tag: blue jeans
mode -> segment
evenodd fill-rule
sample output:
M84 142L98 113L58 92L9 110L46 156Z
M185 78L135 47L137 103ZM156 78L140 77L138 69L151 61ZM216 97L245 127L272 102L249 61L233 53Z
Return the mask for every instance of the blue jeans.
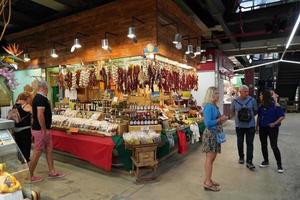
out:
M253 158L253 145L255 133L255 129L254 127L246 128L242 128L236 127L237 138L237 142L238 152L240 159L244 159L244 139L246 134L247 155L246 160L247 163L251 163Z

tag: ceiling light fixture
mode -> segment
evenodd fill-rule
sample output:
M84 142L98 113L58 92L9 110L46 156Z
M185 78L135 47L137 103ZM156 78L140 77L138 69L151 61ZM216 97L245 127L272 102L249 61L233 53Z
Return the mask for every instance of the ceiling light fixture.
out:
M196 56L201 54L201 46L198 46L197 45L195 54Z
M80 43L80 42L79 38L75 38L74 41L74 43L72 47L71 48L71 53L72 53L77 49L81 48L82 46Z
M285 47L285 49L288 49L290 45L292 40L293 40L295 34L300 22L300 13L295 24L292 31L287 43Z
M202 55L200 62L200 63L205 64L207 62L206 57L205 55Z
M177 45L175 44L181 43L182 39L182 35L178 33L176 33L175 36L173 43L173 44Z
M185 53L186 55L193 54L193 45L189 44L187 47L187 51Z
M56 45L60 45L61 46L66 47L66 45L62 43L54 41L53 43L53 47L50 52L50 56L53 58L58 58L59 56L56 51Z
M23 57L24 62L29 62L31 60L28 53L24 53L24 59Z
M127 37L131 39L133 42L137 43L136 29L135 25L135 21L137 21L141 23L141 24L145 24L146 23L134 16L132 16L132 20L131 25L128 29L128 32Z
M57 49L53 48L51 50L50 56L53 58L58 58L58 53L57 55L56 50Z
M129 27L128 32L128 33L127 37L131 39L132 39L136 38L136 34L135 27Z
M101 45L102 49L106 50L111 52L112 50L113 49L109 46L108 35L110 35L117 36L118 34L113 33L109 32L105 32L104 37L105 38L101 40Z
M249 60L250 65L251 64L253 60L252 59L251 57Z
M88 37L89 35L81 33L82 32L77 32L76 34L76 38L75 36L73 47L72 45L70 52L71 50L71 54L72 53L77 49L81 48L82 46L79 39L79 36L83 36Z
M107 50L108 50L109 46L108 39L102 39L101 44L102 49Z
M209 53L206 61L211 62L213 61L213 55L210 53Z

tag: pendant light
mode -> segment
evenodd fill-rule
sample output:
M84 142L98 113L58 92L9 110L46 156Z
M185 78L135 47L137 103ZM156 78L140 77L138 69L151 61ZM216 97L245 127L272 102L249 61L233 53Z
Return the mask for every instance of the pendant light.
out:
M24 53L24 59L23 57L24 62L29 62L31 60L28 53Z
M57 55L56 50L57 49L53 48L51 50L50 56L53 58L58 58L58 53Z

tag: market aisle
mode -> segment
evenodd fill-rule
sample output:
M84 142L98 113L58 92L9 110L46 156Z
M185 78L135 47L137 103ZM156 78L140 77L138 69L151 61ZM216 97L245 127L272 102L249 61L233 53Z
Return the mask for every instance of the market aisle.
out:
M204 155L201 151L201 146L192 148L191 152L186 156L174 156L169 159L160 166L160 173L159 182L145 185L135 185L131 177L117 173L105 174L84 169L68 164L60 162L56 162L58 168L63 170L67 175L66 179L56 181L52 180L47 180L41 183L35 185L40 188L42 195L42 200L131 200L151 200L155 199L164 200L203 200L208 199L221 200L236 199L279 200L293 200L300 199L300 147L299 143L300 139L299 128L300 114L288 114L284 124L281 128L279 140L279 146L282 152L283 164L286 170L284 174L279 174L275 171L276 167L274 156L269 150L271 166L265 169L258 168L258 165L262 160L258 135L256 135L255 142L254 163L257 167L255 172L251 172L243 165L237 164L236 140L232 121L228 122L225 128L228 135L228 141L222 148L222 153L217 159L215 167L215 180L222 184L222 191L218 193L206 192L202 188ZM43 174L47 172L44 158L40 163L38 173Z

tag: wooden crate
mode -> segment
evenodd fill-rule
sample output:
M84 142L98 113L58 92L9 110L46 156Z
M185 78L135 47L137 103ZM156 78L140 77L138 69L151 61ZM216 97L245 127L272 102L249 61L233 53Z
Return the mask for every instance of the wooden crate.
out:
M134 171L137 178L137 182L142 181L146 181L153 180L156 178L156 174L158 162L156 156L158 144L154 143L152 144L148 144L134 145L130 147L133 149L133 156L131 157L132 163L133 161L132 167L132 171ZM149 177L144 177L140 176L140 169L142 168L151 168L153 172L153 174Z

